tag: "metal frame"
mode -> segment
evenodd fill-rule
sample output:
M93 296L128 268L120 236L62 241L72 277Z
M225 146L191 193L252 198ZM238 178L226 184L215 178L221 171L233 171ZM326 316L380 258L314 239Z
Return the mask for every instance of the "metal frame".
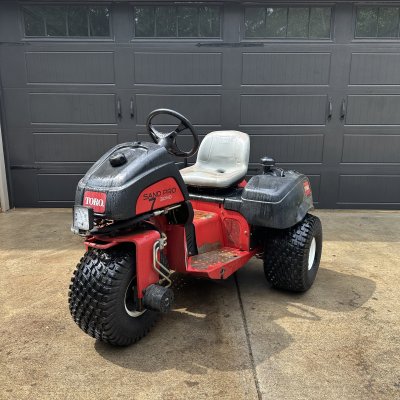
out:
M2 211L4 212L10 209L10 204L9 202L8 189L6 171L6 167L4 153L2 135L1 126L1 122L0 124L0 206Z
M1 82L1 74L0 77L0 211L7 212L10 208L9 187L7 177L9 177L9 164L5 161L7 161L8 153L6 155L6 144L4 143L6 139L3 140L3 131L4 133L4 139L5 137L5 116L3 98L2 87ZM11 185L11 178L10 183Z

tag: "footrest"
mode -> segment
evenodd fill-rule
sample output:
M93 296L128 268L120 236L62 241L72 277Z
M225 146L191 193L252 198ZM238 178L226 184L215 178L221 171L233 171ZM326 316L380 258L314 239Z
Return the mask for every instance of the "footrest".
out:
M246 263L255 253L255 251L241 251L237 249L228 247L224 247L197 255L189 258L188 263L188 272L200 275L201 276L206 276L212 279L225 279Z
M205 253L197 255L191 258L191 266L193 269L204 270L213 267L217 266L220 264L224 264L240 256L239 255L240 251L230 248L225 247Z

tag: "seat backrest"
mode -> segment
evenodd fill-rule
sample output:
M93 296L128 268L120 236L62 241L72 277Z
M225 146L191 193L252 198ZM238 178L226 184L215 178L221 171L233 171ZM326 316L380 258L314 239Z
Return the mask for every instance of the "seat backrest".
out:
M204 168L219 169L223 169L225 173L231 170L242 169L247 171L250 151L250 143L249 136L245 133L238 131L216 131L208 133L201 143L198 154L196 164Z

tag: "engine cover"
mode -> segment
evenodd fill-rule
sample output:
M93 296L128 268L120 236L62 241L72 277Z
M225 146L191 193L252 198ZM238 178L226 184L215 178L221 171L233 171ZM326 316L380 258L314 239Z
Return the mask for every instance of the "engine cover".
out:
M313 209L313 201L311 187L307 177L295 171L285 171L284 176L275 176L270 174L258 175L252 177L247 184L239 196L227 197L224 202L224 208L231 210L238 211L245 217L249 224L256 226L279 229L285 229L295 225L302 220L309 211Z
M251 178L243 191L241 211L252 225L281 229L289 228L302 220L308 211L313 208L313 203L312 194L309 181L304 175L294 171L286 171L284 177L265 175L259 175Z
M149 142L134 142L117 145L98 160L78 183L75 200L75 205L82 205L93 208L95 215L112 220L125 220L133 218L138 215L144 213L188 200L187 189L177 167L164 147Z

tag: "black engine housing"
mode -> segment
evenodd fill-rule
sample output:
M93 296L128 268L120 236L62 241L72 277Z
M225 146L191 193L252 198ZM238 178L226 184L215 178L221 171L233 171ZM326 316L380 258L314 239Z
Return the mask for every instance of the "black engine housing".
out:
M309 187L309 181L304 175L294 171L285 171L283 176L275 176L267 174L254 176L249 181L243 191L240 211L252 225L282 229L289 228L302 220L305 216L307 212L313 208L313 201L311 192L307 194L304 187L305 185Z
M183 194L184 200L188 200L188 192L177 167L165 148L153 143L145 142L131 142L117 145L101 157L78 183L75 200L75 205L83 205L84 191L90 191L106 193L106 208L104 214L95 214L105 219L116 220L127 220L136 217L136 204L140 193L149 186L166 178L174 178Z
M225 209L239 212L245 217L249 224L255 227L259 227L281 229L285 229L295 225L303 219L307 213L314 208L311 190L310 188L308 193L305 187L310 187L308 179L305 175L295 171L286 171L280 170L283 174L271 170L271 173L253 176L244 188L233 188L222 190L205 190L190 188L190 199L221 203Z

